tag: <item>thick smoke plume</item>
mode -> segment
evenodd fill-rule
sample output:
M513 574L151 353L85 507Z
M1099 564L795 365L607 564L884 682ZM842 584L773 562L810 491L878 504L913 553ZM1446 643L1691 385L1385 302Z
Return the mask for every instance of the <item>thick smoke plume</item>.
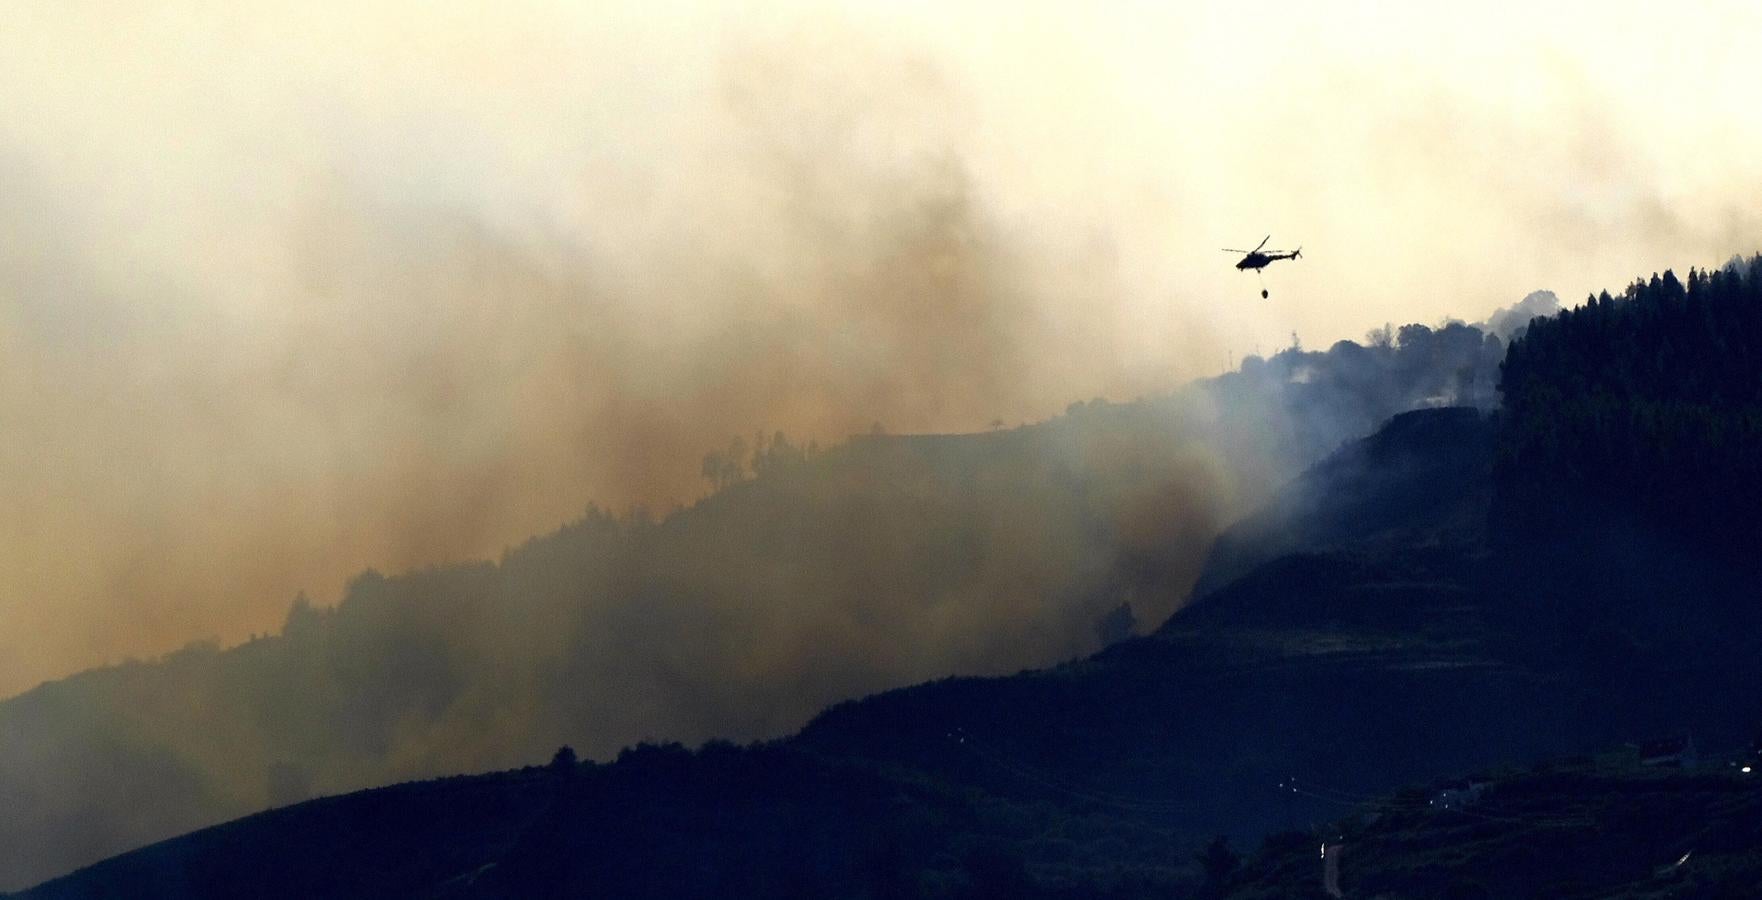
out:
M1649 11L1523 12L1539 33L1578 36L1543 53L1511 36L1509 14L1270 9L1255 30L1208 7L1124 11L682 5L646 16L614 6L386 2L359 7L24 2L0 38L0 587L0 696L88 667L216 638L161 665L125 665L45 687L6 705L7 810L36 797L11 852L35 871L277 800L395 777L521 762L563 738L601 754L630 739L775 734L831 699L924 677L1052 662L1176 608L1214 531L1316 456L1402 406L1488 396L1463 333L1411 342L1452 366L1440 376L1395 332L1369 350L1269 353L1294 333L1321 347L1371 327L1493 307L1544 283L1574 297L1644 270L1750 249L1761 142L1742 109L1752 49L1723 15L1659 35ZM995 444L852 442L796 495L782 475L732 486L684 519L663 514L704 496L704 454L744 443L840 446L850 434L990 431ZM1270 302L1217 251L1272 231L1307 254L1269 272ZM1190 378L1232 369L1253 350L1255 361L1213 389L1131 407L1087 402L1067 419L1018 433L1082 398L1162 397ZM1657 125L1660 109L1723 128L1718 142ZM474 619L525 602L524 629ZM566 523L577 538L503 551ZM291 597L314 597L278 640ZM1626 63L1682 59L1666 71Z
M948 674L995 674L1081 655L1165 619L1184 600L1219 529L1292 471L1405 408L1484 401L1504 348L1497 338L1458 323L1438 329L1410 324L1370 347L1342 341L1323 353L1292 348L1172 394L1125 404L1089 401L1044 424L962 435L869 435L826 449L760 433L706 455L701 471L717 485L714 496L658 520L599 512L487 562L358 577L334 610L296 600L278 636L226 650L200 643L159 661L82 674L0 705L0 794L13 796L0 872L19 884L155 837L274 804L391 781L523 764L566 742L600 758L641 739L763 738L787 732L830 703Z
M151 655L210 634L228 644L274 628L297 590L332 604L352 573L485 557L600 505L663 509L698 497L700 453L759 428L831 444L878 421L895 432L973 429L1046 417L1076 399L1156 393L1298 333L1317 346L1368 328L1493 307L1544 283L1573 298L1643 271L1750 249L1758 135L1743 117L1743 7L1656 35L1649 10L1522 11L1540 33L1578 36L1540 53L1506 28L1501 11L1390 15L1385 9L1269 10L1253 30L1204 6L1150 10L1036 9L676 5L659 14L514 2L487 16L473 4L384 2L353 8L180 4L111 8L31 0L0 37L0 423L0 694L126 655ZM1270 303L1216 251L1271 231L1309 253L1269 273ZM1721 122L1717 142L1655 122ZM1610 66L1607 60L1668 59L1672 67Z

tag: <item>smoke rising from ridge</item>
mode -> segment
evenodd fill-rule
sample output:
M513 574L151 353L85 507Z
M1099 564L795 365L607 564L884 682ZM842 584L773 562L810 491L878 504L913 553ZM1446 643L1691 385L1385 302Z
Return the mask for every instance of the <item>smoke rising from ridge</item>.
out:
M43 407L33 437L73 452L15 462L26 489L105 474L115 483L71 497L42 489L26 495L19 554L44 549L43 530L105 538L81 602L123 612L124 647L151 647L217 628L245 609L285 606L288 583L324 589L368 564L394 569L482 555L575 516L590 498L617 507L692 498L702 490L697 463L704 450L757 428L833 440L881 422L896 430L977 428L993 418L1042 417L1067 395L1118 388L1118 374L1089 363L1112 355L1108 333L1117 323L1105 266L1079 255L1039 261L987 211L943 116L959 101L928 60L844 33L808 55L787 41L731 46L717 56L697 127L715 134L713 149L685 134L676 151L692 158L664 173L639 165L591 171L557 185L595 213L589 230L495 224L492 212L358 175L320 175L290 193L287 217L246 247L265 267L229 283L248 297L180 303L177 285L80 285L67 279L107 268L87 255L110 235L46 232L14 272L23 315L10 335L45 346L28 373L50 384L72 379L94 406ZM880 67L913 72L899 84L859 78ZM12 679L55 671L13 658ZM65 584L21 584L21 592L52 595ZM75 322L89 316L117 327L114 335ZM852 51L875 58L827 65ZM1054 341L1077 352L1037 354Z
M1574 48L1503 35L1498 10L1439 18L1373 9L1267 10L1253 28L1205 7L1084 14L1071 10L675 6L659 13L515 3L491 16L468 4L378 4L366 9L35 4L0 39L0 419L0 636L0 694L104 660L275 628L296 589L332 602L352 573L482 557L577 516L587 503L664 505L697 496L701 453L759 428L828 443L879 421L895 432L965 429L1046 417L1074 399L1160 391L1297 331L1316 346L1374 325L1489 309L1544 284L1571 298L1650 268L1726 257L1758 231L1738 199L1762 181L1754 124L1697 113L1741 106L1741 6L1668 34L1626 27L1645 10L1537 11L1537 33L1574 33ZM1215 250L1268 231L1308 249L1301 267L1272 272L1269 304ZM1660 107L1715 126L1717 142L1649 126ZM1635 65L1610 74L1599 52Z

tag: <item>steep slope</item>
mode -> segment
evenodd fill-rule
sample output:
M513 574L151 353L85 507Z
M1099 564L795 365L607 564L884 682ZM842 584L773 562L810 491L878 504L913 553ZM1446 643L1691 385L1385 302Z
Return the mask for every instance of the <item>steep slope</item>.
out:
M1257 834L1290 818L1302 804L1274 789L1283 776L1300 770L1358 786L1394 783L1503 759L1518 760L1583 745L1589 736L1589 685L1504 658L1505 638L1490 627L1481 584L1485 536L1477 529L1436 528L1437 523L1468 523L1485 499L1491 425L1473 411L1443 410L1401 416L1376 436L1344 449L1304 477L1277 505L1299 510L1318 543L1269 561L1184 609L1149 638L1120 644L1084 662L1005 679L940 681L833 708L807 726L797 743L844 757L902 760L945 777L969 777L973 754L944 737L954 731L995 759L994 789L1030 793L1045 789L1011 771L1061 773L1070 794L1137 798L1168 806L1161 818L1194 839L1214 833ZM1396 497L1444 479L1461 485L1453 512L1434 504L1385 506L1382 516L1349 514L1377 503L1328 492L1335 478L1341 487L1377 486L1371 496ZM1257 521L1219 539L1251 556ZM1408 465L1430 448L1453 448L1436 464ZM1422 544L1388 544L1390 533L1428 536ZM1534 714L1514 720L1509 711L1519 706Z
M18 887L131 847L267 807L388 782L521 765L566 742L601 760L638 740L756 739L786 734L830 703L939 676L1000 674L1083 656L1141 626L1158 624L1184 599L1217 530L1294 472L1397 412L1450 395L1468 382L1486 383L1503 347L1473 328L1409 326L1399 344L1369 348L1343 342L1323 353L1291 349L1172 395L1130 403L1082 402L1051 422L976 435L864 437L815 453L774 436L749 444L750 460L713 456L718 493L658 520L590 511L583 519L489 561L356 579L334 609L296 601L281 634L229 649L201 643L161 660L78 674L0 705L0 887Z
M1194 888L1189 854L1208 836L1226 832L1240 841L1337 814L1338 795L1368 796L1462 772L1574 753L1685 727L1709 743L1729 743L1754 725L1742 709L1638 655L1622 680L1576 657L1538 661L1509 626L1515 617L1483 532L1466 526L1485 505L1492 424L1471 411L1409 413L1319 465L1277 500L1279 513L1312 542L1272 559L1178 613L1152 635L1119 643L1083 661L1002 678L950 678L834 706L789 740L768 747L648 748L549 782L519 819L465 816L452 839L422 838L420 829L382 849L356 846L351 823L421 815L419 804L385 813L372 793L292 807L125 855L42 887L35 896L183 893L200 872L217 893L294 894L367 883L399 895L528 896L595 889L627 896L1164 896ZM1262 557L1253 520L1227 535L1234 561ZM527 796L534 776L516 773L484 779L491 795ZM322 875L270 880L308 857L333 861ZM1433 490L1441 480L1458 486L1421 505L1399 501L1410 490ZM409 876L382 874L381 853L410 859ZM1330 786L1331 795L1286 790L1292 780Z
M1396 416L1354 452L1333 455L1305 472L1260 509L1219 536L1193 589L1196 596L1207 596L1269 560L1298 550L1321 551L1351 547L1370 549L1435 545L1482 546L1491 491L1490 470L1494 429L1473 409L1459 408Z
M922 841L903 843L888 870L917 890L957 895L1003 870L1054 893L1114 876L1113 887L1176 885L1184 873L1187 849L1209 833L1259 834L1320 810L1275 789L1282 776L1296 770L1369 789L1504 759L1573 748L1573 710L1583 700L1571 684L1502 662L1473 602L1471 545L1373 550L1347 539L1342 550L1284 556L1176 616L1153 636L1123 642L1083 662L1002 678L945 680L836 706L777 749L698 755L652 751L597 768L564 792L560 808L533 823L506 851L485 845L456 874L491 867L469 881L468 892L519 895L538 884L583 884L607 877L605 847L615 846L621 890L661 883L672 896L727 896L728 884L675 874L669 853L745 840L761 824L773 840L818 842L826 862L800 871L748 871L752 878L794 878L820 887L855 865L876 834L923 833ZM99 885L175 883L172 872L222 865L200 846L257 847L256 852L314 854L370 866L333 837L328 846L285 847L275 836L312 814L305 804L231 826L238 838L193 837L124 857L45 887L45 897ZM1476 414L1441 410L1341 452L1329 471L1359 470L1393 443L1451 428L1460 445L1485 446L1486 421ZM789 799L784 786L829 777L871 784L847 796L838 788L810 802ZM754 770L740 791L709 773L730 765ZM1009 849L995 868L968 858L1000 841ZM654 803L684 805L677 817L637 815ZM1469 455L1455 475L1472 482L1486 463ZM1510 723L1508 710L1523 705L1547 722ZM821 834L828 822L850 823L843 838ZM1435 477L1436 470L1414 469L1406 477Z
M397 780L516 766L568 742L601 759L644 737L745 740L788 733L831 702L954 672L1001 672L1082 655L1101 646L1100 623L1129 598L1146 614L1166 613L1184 591L1225 511L1211 455L1192 447L1178 420L1147 407L1090 406L1047 425L967 437L866 437L812 457L784 460L659 523L595 515L509 553L502 561L357 579L334 611L296 605L281 636L226 650L200 645L162 660L85 673L0 704L0 864L12 888L125 848L265 807Z
M1280 786L1324 783L1337 795L1372 795L1453 773L1687 731L1711 747L1749 739L1759 707L1740 687L1762 677L1754 557L1737 552L1757 537L1739 510L1725 532L1692 505L1730 481L1736 498L1756 490L1748 463L1702 470L1686 463L1746 454L1753 443L1753 385L1725 385L1709 374L1751 366L1762 320L1762 268L1747 273L1662 280L1528 329L1504 390L1514 410L1495 427L1476 414L1441 409L1398 418L1373 438L1346 447L1217 544L1202 595L1151 635L1117 644L1083 661L1006 677L946 679L836 705L784 743L749 750L648 748L574 778L512 839L487 840L387 892L522 896L557 888L684 896L773 895L924 896L1153 895L1178 889L1180 867L1203 836L1225 831L1243 839L1329 814L1330 800ZM286 871L290 853L335 859L334 884L370 883L376 865L336 833L290 849L276 839L323 807L306 804L132 854L43 887L45 893L149 892L193 869L231 867L238 892L276 891L256 873ZM1172 587L1152 539L1144 556L1116 555L1106 600ZM1328 384L1297 358L1282 356L1288 385ZM1214 385L1220 398L1266 374L1261 361ZM1350 373L1366 349L1333 349ZM1033 631L1032 603L1008 622ZM893 446L946 455L934 440ZM343 822L364 798L334 800ZM1217 447L1253 444L1226 432ZM1661 382L1655 367L1687 376Z

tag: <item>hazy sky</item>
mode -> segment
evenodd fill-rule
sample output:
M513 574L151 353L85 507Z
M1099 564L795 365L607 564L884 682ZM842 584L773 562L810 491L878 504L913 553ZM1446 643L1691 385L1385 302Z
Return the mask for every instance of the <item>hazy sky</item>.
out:
M578 514L591 499L615 506L693 497L702 451L759 428L832 441L879 420L895 430L966 429L1047 416L1079 397L1130 397L1222 369L1228 354L1358 336L1375 324L1481 316L1540 287L1571 300L1665 266L1711 265L1761 248L1762 126L1752 91L1762 80L1762 9L1753 4L1429 4L1092 4L709 4L22 2L6 7L0 62L0 695L103 661L276 628L296 589L332 603L349 573L488 555ZM1306 258L1269 269L1270 301L1219 247L1251 245L1267 233Z

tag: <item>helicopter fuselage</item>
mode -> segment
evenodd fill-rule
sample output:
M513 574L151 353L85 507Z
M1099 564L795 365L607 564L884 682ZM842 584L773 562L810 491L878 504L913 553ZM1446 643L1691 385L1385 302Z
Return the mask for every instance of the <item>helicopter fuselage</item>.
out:
M1234 266L1241 271L1261 269L1274 261L1297 258L1297 252L1281 253L1262 253L1257 251L1249 253Z

